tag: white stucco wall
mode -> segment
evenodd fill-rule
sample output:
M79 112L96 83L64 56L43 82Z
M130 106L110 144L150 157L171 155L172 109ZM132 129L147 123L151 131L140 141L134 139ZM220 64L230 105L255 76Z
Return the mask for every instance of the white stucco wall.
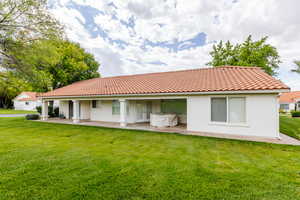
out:
M198 96L188 97L187 102L187 130L194 131L217 133L233 134L240 135L256 136L269 137L277 137L279 132L279 116L278 111L279 107L277 95L243 95L246 99L246 123L243 125L232 125L223 123L217 123L211 122L210 117L210 111L211 107L210 102L210 98L213 96Z
M98 108L92 108L92 105L90 105L91 113L91 120L94 121L100 121L115 122L119 122L119 115L113 115L112 112L112 101L110 100L100 100L102 101L98 101L97 104Z
M24 101L14 100L14 109L17 110L26 110L35 111L37 106L41 105L40 104L40 101L29 101ZM26 103L26 102L27 102L27 106Z

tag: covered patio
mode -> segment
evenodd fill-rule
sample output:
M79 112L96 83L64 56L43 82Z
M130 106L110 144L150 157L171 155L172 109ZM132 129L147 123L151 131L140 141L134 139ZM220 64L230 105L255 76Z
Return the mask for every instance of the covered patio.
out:
M121 99L105 98L83 99L59 99L59 108L60 118L53 119L49 119L47 114L48 112L48 105L50 100L43 100L42 107L42 121L51 121L76 124L97 125L102 125L108 127L116 127L131 128L145 130L165 130L166 132L179 131L185 131L187 127L187 101L185 97L168 98L156 97L152 97L150 98L133 98Z

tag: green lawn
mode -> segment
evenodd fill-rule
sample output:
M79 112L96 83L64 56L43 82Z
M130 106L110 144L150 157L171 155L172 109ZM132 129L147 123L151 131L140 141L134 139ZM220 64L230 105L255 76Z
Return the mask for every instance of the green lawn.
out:
M220 200L236 199L293 200L300 199L300 147L292 146L219 139L174 134L80 126L27 121L21 118L0 118L0 199L134 199L207 199Z
M6 109L0 109L0 114L27 114L38 113L35 111L30 111L20 110Z
M295 138L300 139L300 118L293 118L288 115L281 115L280 118L280 132L285 133L285 134Z

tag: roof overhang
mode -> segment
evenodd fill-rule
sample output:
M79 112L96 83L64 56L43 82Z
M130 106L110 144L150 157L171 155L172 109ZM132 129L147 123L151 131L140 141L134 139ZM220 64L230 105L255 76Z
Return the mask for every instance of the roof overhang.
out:
M112 97L110 98L117 97L124 97L122 98L131 97L139 97L160 96L183 96L204 95L219 95L240 94L278 94L284 92L288 92L291 90L287 89L277 89L275 90L249 90L229 91L220 91L200 92L190 92L170 93L158 93L138 94L123 94L103 95L72 95L52 96L39 96L40 99L60 99L81 98L90 98L95 97L99 98L104 97L102 98Z

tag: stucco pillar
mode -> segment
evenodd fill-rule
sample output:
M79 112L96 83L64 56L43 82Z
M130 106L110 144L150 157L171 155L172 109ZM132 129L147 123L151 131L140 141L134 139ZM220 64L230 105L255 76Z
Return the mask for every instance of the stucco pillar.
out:
M120 126L125 127L126 127L127 123L126 117L127 115L126 111L127 111L126 107L127 101L124 99L119 99L120 105Z
M80 116L79 111L80 113L79 108L80 110L79 105L79 100L72 100L73 102L73 123L79 123L80 121Z
M48 119L48 101L43 100L42 103L42 120L44 121Z

